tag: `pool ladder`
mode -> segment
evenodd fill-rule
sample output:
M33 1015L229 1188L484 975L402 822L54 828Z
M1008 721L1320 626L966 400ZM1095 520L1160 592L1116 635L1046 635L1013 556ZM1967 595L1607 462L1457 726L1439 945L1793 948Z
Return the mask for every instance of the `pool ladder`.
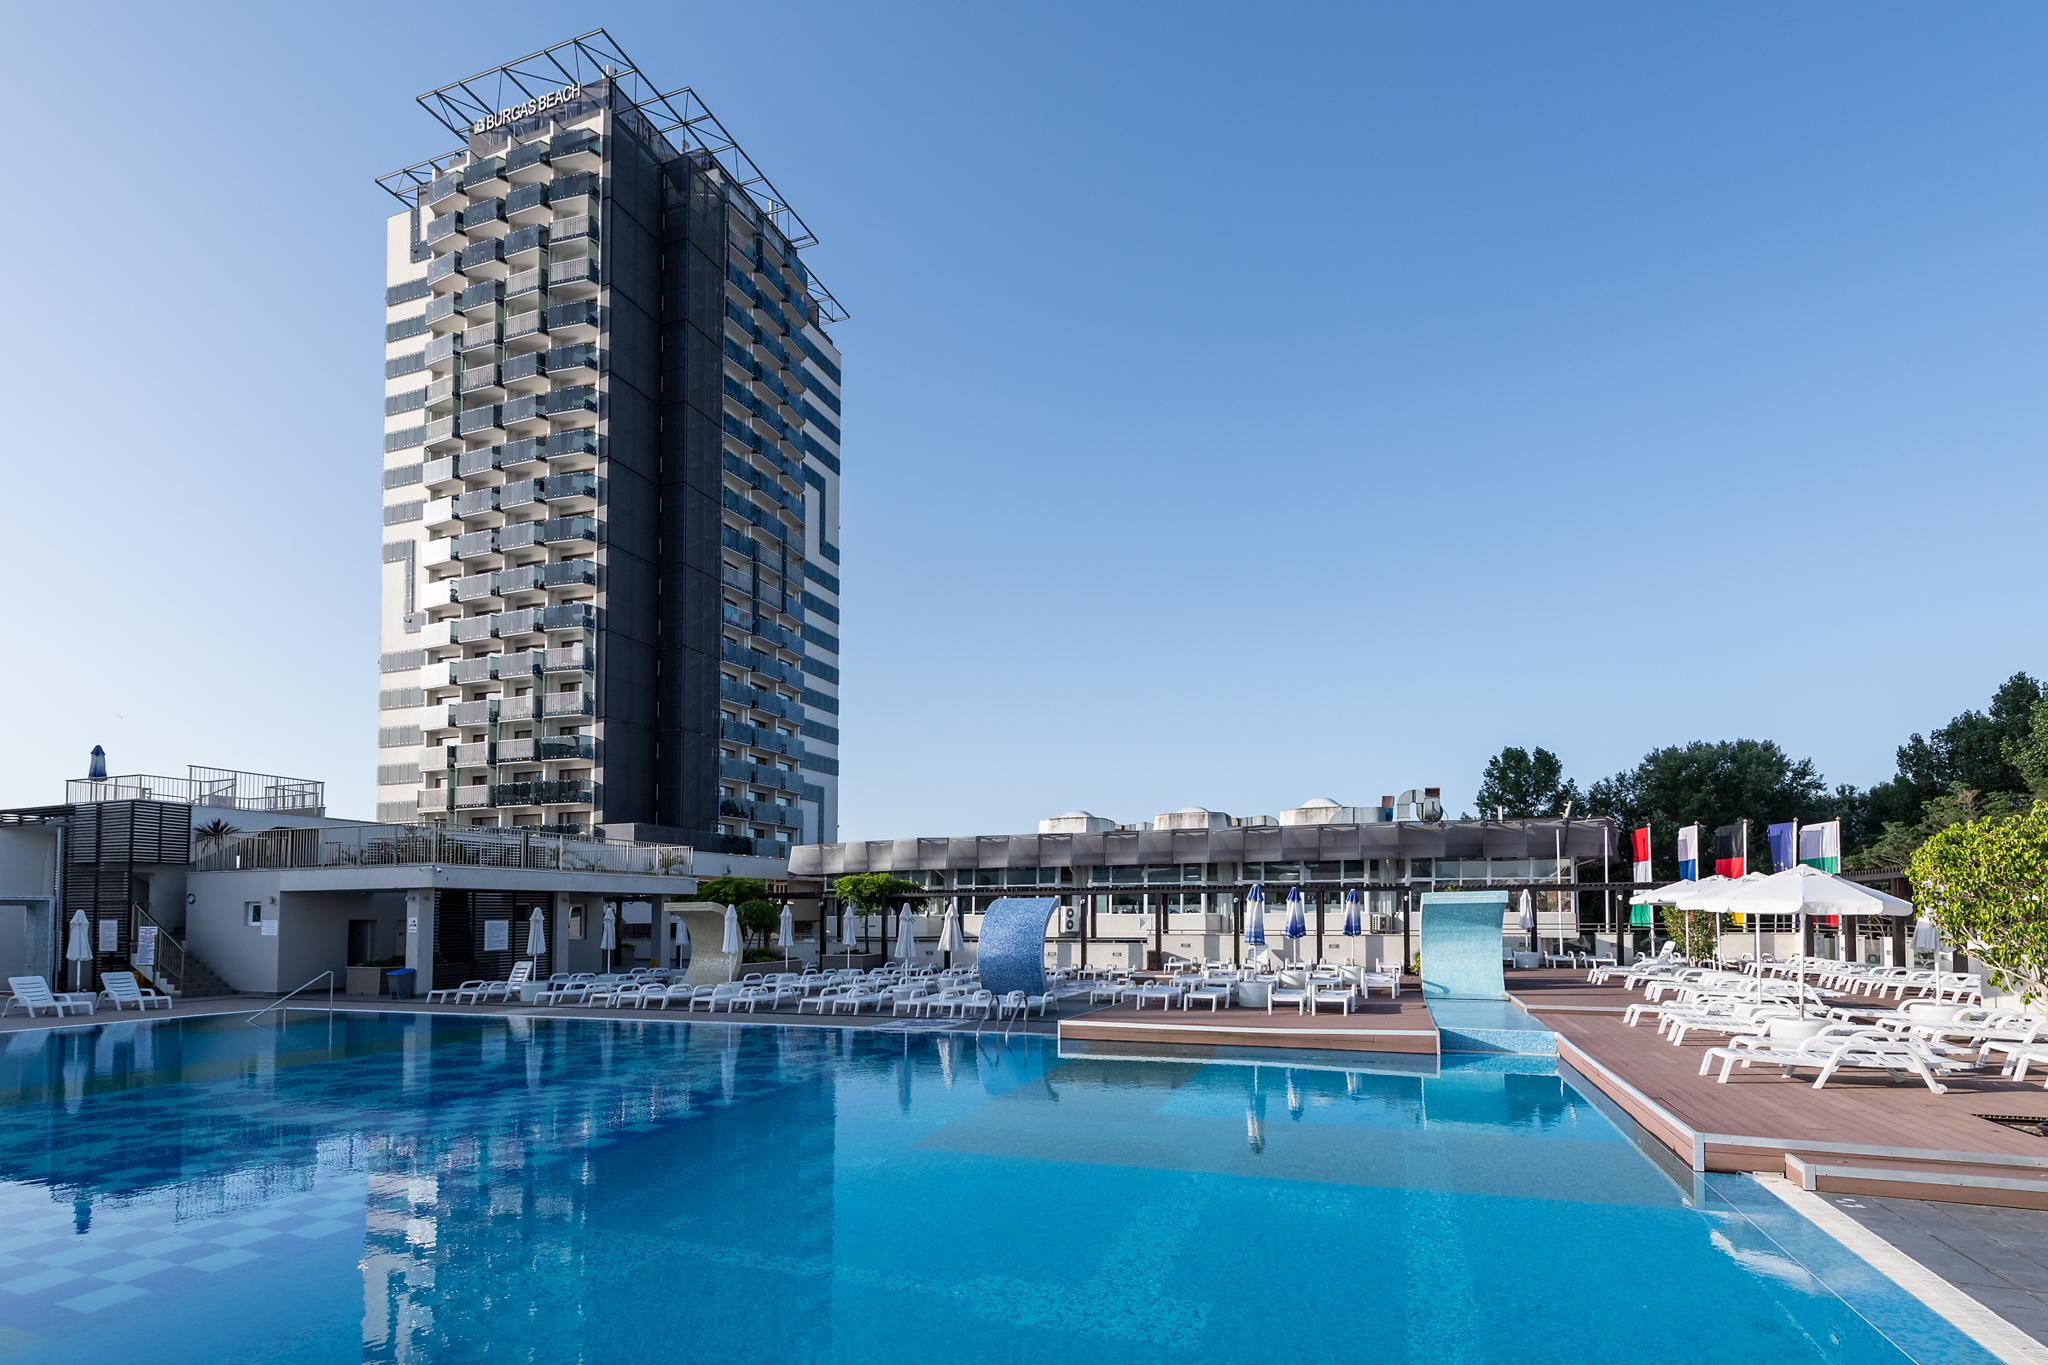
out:
M334 1011L335 972L330 969L319 974L249 1016L245 1023L251 1026L264 1015L283 1006L299 993L325 979L328 986L328 998L327 1009L331 1017Z

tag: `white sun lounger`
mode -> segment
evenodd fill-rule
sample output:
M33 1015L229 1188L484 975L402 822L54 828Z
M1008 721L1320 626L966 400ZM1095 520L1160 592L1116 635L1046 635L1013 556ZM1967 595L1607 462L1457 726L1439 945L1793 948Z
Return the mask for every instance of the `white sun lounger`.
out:
M111 1003L118 1013L130 1004L145 1014L149 1007L171 1008L173 1002L169 996L150 988L140 987L135 973L114 971L102 973L100 999Z
M1935 1095L1947 1093L1936 1074L1960 1068L1917 1040L1880 1030L1833 1024L1811 1038L1791 1044L1765 1036L1739 1040L1727 1046L1709 1049L1703 1057L1700 1075L1707 1075L1717 1059L1720 1063L1718 1082L1726 1084L1735 1065L1775 1065L1787 1076L1800 1069L1818 1069L1813 1088L1820 1089L1841 1070L1879 1070L1894 1079L1916 1074Z
M47 1010L57 1017L70 1013L94 1014L97 1006L92 995L85 993L53 993L44 977L38 976L8 977L9 997L0 1007L0 1018L18 1005L32 1018L41 1010Z

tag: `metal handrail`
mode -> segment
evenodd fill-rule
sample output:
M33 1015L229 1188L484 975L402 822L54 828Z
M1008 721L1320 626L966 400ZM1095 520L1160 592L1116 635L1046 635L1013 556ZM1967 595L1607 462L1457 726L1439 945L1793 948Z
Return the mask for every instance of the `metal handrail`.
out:
M134 909L138 927L152 927L157 930L155 942L155 962L146 968L134 964L132 950L130 965L151 979L151 984L167 989L167 993L183 994L187 972L186 949L147 908L137 905Z
M328 1008L331 1016L334 1010L335 972L330 968L310 979L270 1004L253 1013L245 1022L251 1026L263 1015L284 1005L294 996L325 978L328 982L329 1000Z

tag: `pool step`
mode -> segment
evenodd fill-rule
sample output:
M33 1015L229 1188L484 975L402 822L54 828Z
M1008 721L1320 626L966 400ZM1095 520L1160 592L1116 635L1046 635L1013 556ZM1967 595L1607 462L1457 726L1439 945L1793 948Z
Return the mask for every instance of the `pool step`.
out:
M1783 1161L1787 1179L1811 1192L1863 1195L2048 1210L2048 1171L2037 1164L2005 1165L1981 1160L1953 1159L1930 1161L1872 1156L1828 1156L1787 1153Z

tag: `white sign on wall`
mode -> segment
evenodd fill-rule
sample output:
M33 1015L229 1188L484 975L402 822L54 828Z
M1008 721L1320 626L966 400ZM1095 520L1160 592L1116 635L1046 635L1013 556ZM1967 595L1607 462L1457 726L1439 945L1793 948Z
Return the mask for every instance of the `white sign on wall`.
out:
M118 952L120 921L113 919L100 919L98 923L98 937L97 952L104 954Z
M156 926L142 926L138 929L133 961L135 966L149 968L155 965L157 930Z
M502 952L509 950L509 921L501 919L485 920L483 948L487 952Z
M261 923L261 935L267 937L278 937L278 921L273 918L266 918Z

